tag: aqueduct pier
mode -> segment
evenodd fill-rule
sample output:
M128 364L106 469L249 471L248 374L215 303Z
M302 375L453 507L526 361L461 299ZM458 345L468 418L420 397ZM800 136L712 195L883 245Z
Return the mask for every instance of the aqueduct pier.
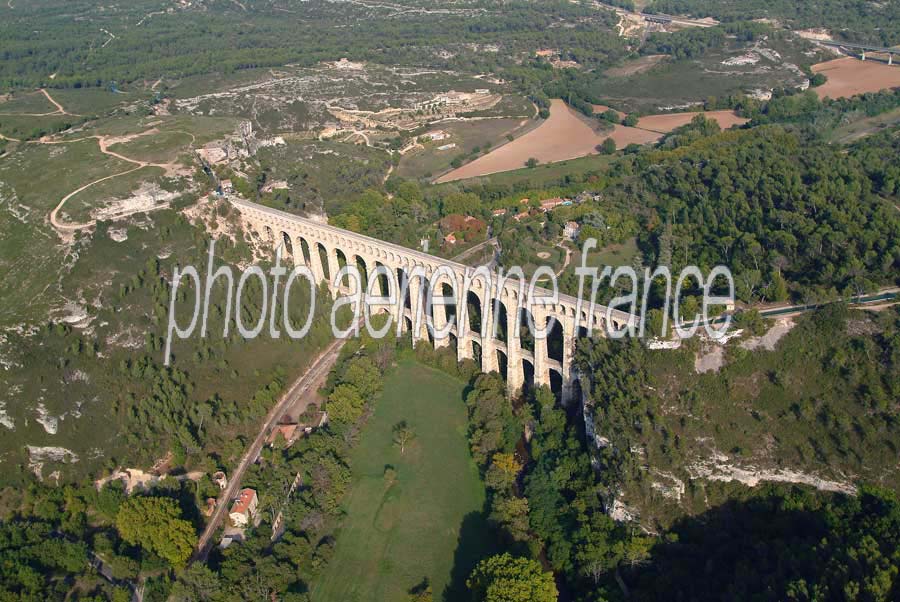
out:
M550 386L565 403L572 399L581 384L572 364L576 338L623 328L634 323L635 317L628 313L578 301L575 297L559 294L555 304L540 304L528 296L528 283L518 279L488 282L483 278L471 279L473 268L451 261L237 198L228 199L238 209L251 236L274 245L284 244L284 253L296 264L305 264L318 282L327 282L333 295L354 293L347 283L334 284L335 277L344 265L356 265L365 279L379 268L397 277L395 282L408 282L407 294L390 311L395 322L412 337L413 345L428 341L437 347L455 344L458 360L470 359L480 361L482 372L500 372L506 379L510 393L518 392L526 383ZM444 295L467 295L466 299L456 298L455 306L426 303L429 289ZM547 328L547 337L532 337L520 328L530 320L539 328ZM452 272L460 284L469 275L472 284L467 290L454 290L449 285L448 271ZM440 330L448 325L448 320L454 321L448 338L434 338L434 329ZM552 294L545 289L534 288L534 299ZM387 283L382 281L372 286L386 293ZM427 307L429 315L416 326L415 315L425 315ZM417 271L425 277L407 277ZM500 328L491 328L496 321Z

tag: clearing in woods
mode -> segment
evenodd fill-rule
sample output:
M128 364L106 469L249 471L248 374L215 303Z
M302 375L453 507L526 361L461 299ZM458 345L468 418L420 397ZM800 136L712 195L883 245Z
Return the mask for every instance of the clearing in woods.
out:
M344 503L345 521L338 533L334 557L310 593L314 602L380 602L406 599L408 591L428 577L437 599L464 599L466 577L480 558L491 553L490 539L482 512L485 499L484 486L468 449L466 409L462 399L464 384L450 376L411 361L400 361L398 367L385 377L384 390L351 456L353 482ZM402 453L393 443L392 427L404 419L416 434ZM385 477L386 466L394 467L395 477Z
M828 78L826 83L814 89L819 98L840 98L849 97L867 92L876 92L881 90L900 86L900 65L892 65L872 60L864 61L851 57L845 57L821 63L812 66L812 72L817 73L822 73Z

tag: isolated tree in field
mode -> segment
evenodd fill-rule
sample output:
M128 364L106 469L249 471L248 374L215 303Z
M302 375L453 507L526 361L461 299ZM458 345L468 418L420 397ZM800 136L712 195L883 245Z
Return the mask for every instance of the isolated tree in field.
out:
M525 558L516 558L506 553L482 560L475 568L467 581L467 585L473 594L473 599L477 602L556 602L558 594L552 573L543 571L541 565L536 561Z
M539 162L536 158L532 157L533 158L529 158L525 163L526 168L533 168L537 166Z
M400 448L401 454L404 453L405 448L415 437L415 433L405 420L394 425L393 430L393 437L394 445Z
M638 116L632 112L624 118L622 122L623 125L629 127L633 127L637 125L639 120Z
M196 535L191 523L181 518L181 512L174 500L163 497L134 497L123 503L116 518L116 527L123 540L131 544L138 544L161 557L175 567L182 567L190 556L196 543Z
M615 153L616 149L616 144L614 140L608 137L600 144L595 147L598 152L602 154L609 155Z

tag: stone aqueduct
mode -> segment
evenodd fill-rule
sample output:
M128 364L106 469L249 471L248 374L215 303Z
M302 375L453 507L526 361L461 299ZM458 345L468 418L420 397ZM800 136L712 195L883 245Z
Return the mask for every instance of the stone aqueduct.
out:
M528 284L516 279L507 280L499 286L496 277L489 290L484 278L473 279L467 299L456 299L456 306L432 304L430 313L417 330L413 328L415 312L423 308L429 285L449 296L451 289L442 289L448 268L462 283L467 271L471 277L473 268L411 249L236 198L230 198L252 235L275 244L284 243L284 255L308 267L317 281L327 283L333 295L354 292L346 285L337 286L332 282L343 264L355 265L368 277L381 265L399 280L408 279L408 293L391 311L395 325L402 320L404 331L411 331L413 344L430 341L437 347L451 345L455 339L458 359L480 359L483 372L497 371L505 376L510 394L520 390L529 378L536 385L548 385L567 403L580 383L572 365L576 337L595 332L606 333L607 308L600 305L590 308L586 302L581 309L575 297L560 294L555 305L532 305L532 319L539 329L547 325L548 337L520 337L518 326L523 323L529 310ZM634 316L614 309L609 314L610 326L619 329L630 323ZM432 331L447 326L448 310L459 317L450 328L450 339L434 339ZM417 266L425 273L425 279L406 278ZM493 332L494 313L500 311L498 332ZM534 292L546 297L550 292L537 287ZM477 311L467 311L472 305ZM429 280L436 274L435 283Z

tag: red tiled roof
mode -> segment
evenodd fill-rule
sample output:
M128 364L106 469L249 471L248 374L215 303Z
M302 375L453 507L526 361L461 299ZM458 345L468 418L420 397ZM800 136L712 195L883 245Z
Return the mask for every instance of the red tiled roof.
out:
M256 494L254 489L246 488L241 491L240 495L232 507L231 513L247 514L251 503Z

